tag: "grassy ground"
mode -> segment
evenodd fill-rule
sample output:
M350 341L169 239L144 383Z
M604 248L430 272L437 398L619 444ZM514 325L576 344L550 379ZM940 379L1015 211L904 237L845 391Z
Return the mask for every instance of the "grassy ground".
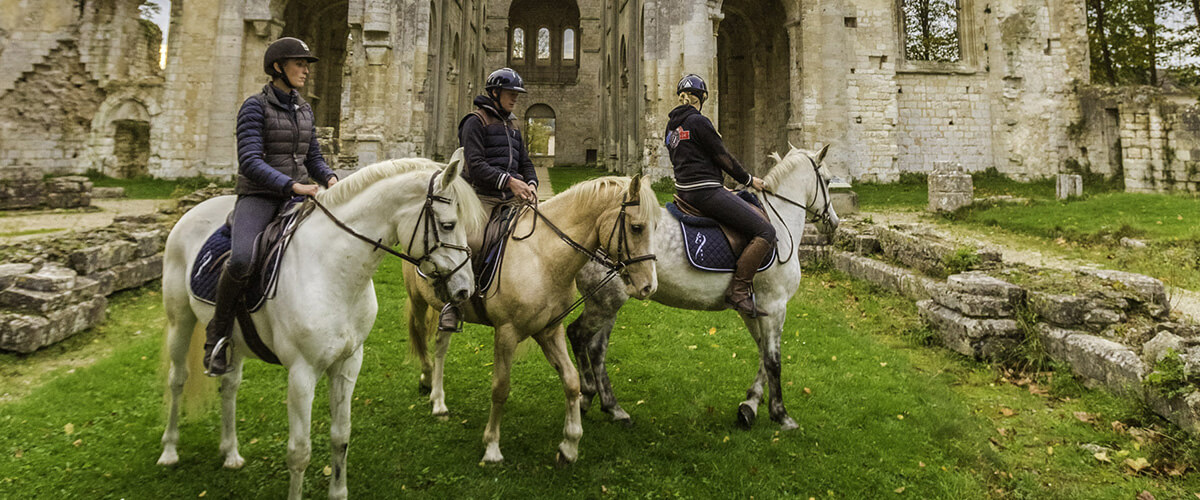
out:
M109 177L94 171L89 171L86 175L92 182L94 187L121 187L125 189L125 197L133 199L164 199L182 196L203 188L211 184L232 186L232 182L221 182L201 177L183 178L171 180L142 177L127 179L121 179Z
M1093 183L1092 188L1084 197L1065 201L1055 199L1053 182L1048 180L1031 183L1020 183L996 175L975 174L976 198L1007 195L1022 199L1015 202L984 202L945 217L931 218L936 222L984 231L994 240L1015 243L1050 254L1098 262L1107 266L1150 275L1173 285L1200 291L1200 198L1190 194L1146 194L1113 192L1105 184ZM910 176L895 184L863 184L855 186L863 211L922 211L927 203L927 188L923 177ZM1125 237L1141 239L1150 245L1146 248L1126 248L1119 243Z
M1164 499L1200 492L1200 476L1169 477L1164 472L1188 462L1188 444L1113 431L1112 421L1135 427L1152 423L1146 413L1058 376L1020 387L994 370L927 346L909 302L829 272L812 271L791 303L783 343L785 398L801 429L783 435L765 418L748 432L734 427L734 410L757 365L753 344L734 314L678 311L653 304L632 303L622 311L609 358L615 386L637 423L631 430L616 426L596 411L585 416L580 462L563 471L552 467L554 446L561 438L563 404L560 383L537 349L525 344L515 367L502 444L507 463L498 467L478 466L489 400L491 343L487 330L471 326L452 343L446 385L452 418L437 422L416 387L418 365L407 357L398 266L389 262L376 277L382 306L356 390L349 476L355 497L395 497L398 490L416 497L596 497L607 493L625 496L847 498L891 497L898 491L916 498L1131 498L1144 489ZM251 361L240 396L240 436L247 467L237 472L220 469L217 411L211 409L190 415L182 424L181 465L166 469L155 466L162 426L162 389L160 376L161 306L156 293L141 293L113 301L110 325L57 351L37 355L42 362L65 356L89 343L114 343L112 350L86 366L65 367L39 378L28 393L0 406L0 489L18 498L281 497L287 486L284 370ZM313 463L306 478L306 495L323 497L329 479L320 471L328 462L328 412L323 382L313 411ZM1134 475L1123 459L1145 458L1157 468ZM1111 463L1099 461L1079 444L1108 446ZM6 355L5 362L24 363L23 357Z

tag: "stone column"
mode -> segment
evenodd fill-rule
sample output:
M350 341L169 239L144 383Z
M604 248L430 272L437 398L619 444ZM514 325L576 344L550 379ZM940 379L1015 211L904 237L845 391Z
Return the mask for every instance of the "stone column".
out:
M1057 199L1064 200L1069 198L1082 196L1082 176L1071 174L1060 174L1057 176L1056 189L1056 195Z

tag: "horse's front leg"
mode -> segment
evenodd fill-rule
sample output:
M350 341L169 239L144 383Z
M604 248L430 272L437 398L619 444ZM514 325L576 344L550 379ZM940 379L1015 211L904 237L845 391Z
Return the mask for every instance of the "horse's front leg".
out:
M331 437L331 460L332 474L328 496L332 499L344 499L348 497L347 480L347 462L348 444L351 431L351 403L356 380L362 364L363 351L361 345L356 352L349 358L334 364L327 371L329 378L331 425L330 431Z
M589 317L590 307L585 305L582 314L566 328L566 335L575 356L580 381L581 397L581 412L586 414L597 391L595 377L592 371L592 362L590 358L589 346L595 332L592 328L594 323Z
M564 440L559 444L556 460L560 466L575 462L578 457L578 445L582 435L580 408L579 377L567 351L563 328L560 324L550 329L539 333L534 337L542 349L545 356L550 363L558 372L562 381L566 402L566 408L564 430Z
M631 417L620 405L615 395L606 367L606 357L615 316L598 335L596 335L589 346L589 356L593 364L593 371L601 401L601 409L612 416L613 421L628 427L633 425Z
M504 460L499 448L500 433L500 425L510 388L511 365L514 353L519 340L516 335L515 329L510 325L503 325L495 329L493 374L491 406L488 422L484 432L485 455L481 461L489 463L498 463Z
M747 391L745 400L738 405L737 420L739 426L745 429L752 427L756 419L758 407L763 395L764 383L768 377L766 368L764 352L764 340L760 323L761 318L754 319L742 316L743 320L755 343L759 354L759 363L755 378Z
M244 464L244 458L239 454L236 427L236 409L237 393L242 379L244 358L234 350L230 371L221 377L220 392L222 400L222 425L220 445L220 450L224 457L224 467L230 469L240 469Z
M311 458L311 442L310 433L312 404L318 372L301 359L289 368L288 379L288 393L289 437L287 453L287 462L290 475L289 488L289 499L298 499L302 498L303 476Z
M435 357L431 377L431 383L430 400L432 404L432 414L440 420L444 421L448 420L449 412L445 403L444 384L444 378L445 360L450 344L452 333L448 332L439 331L436 338Z
M759 352L766 373L769 390L769 412L771 419L781 425L782 430L792 430L798 427L797 423L788 415L783 402L781 375L781 335L786 316L786 304L782 304L765 318L760 318L760 336L763 340L760 345L765 346L765 352Z

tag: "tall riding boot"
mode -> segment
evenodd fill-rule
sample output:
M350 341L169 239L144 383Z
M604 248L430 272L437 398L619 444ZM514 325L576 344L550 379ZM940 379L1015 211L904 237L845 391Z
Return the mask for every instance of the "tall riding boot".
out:
M206 369L206 374L213 377L223 375L228 369L228 350L230 338L235 318L236 307L241 300L247 279L233 276L228 269L223 269L217 286L214 316L206 328L205 354L203 362Z
M459 319L459 309L457 305L452 303L446 303L440 313L438 329L439 332L450 332L457 333L462 331Z
M753 296L752 283L757 270L771 250L772 244L762 237L755 237L748 244L739 258L730 284L726 292L725 302L733 309L752 318L767 315L766 311L757 307Z

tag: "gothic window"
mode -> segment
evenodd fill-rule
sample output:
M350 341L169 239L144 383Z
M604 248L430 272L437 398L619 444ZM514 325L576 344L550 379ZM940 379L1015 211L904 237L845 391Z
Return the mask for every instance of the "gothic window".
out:
M512 51L511 56L512 60L517 61L523 60L525 56L525 34L523 29L519 27L513 29L512 40Z
M508 13L508 28L512 36L507 56L509 66L519 72L528 84L567 84L576 82L578 78L580 46L584 39L580 29L580 12L575 0L558 0L551 2L540 0L512 0Z
M549 60L551 51L551 40L549 28L541 28L538 30L537 41L537 60L542 61Z
M909 61L926 61L938 63L956 63L962 61L962 38L960 34L960 24L963 0L902 0L902 12L905 58Z
M575 59L575 33L573 29L568 28L563 31L563 60L572 61Z

